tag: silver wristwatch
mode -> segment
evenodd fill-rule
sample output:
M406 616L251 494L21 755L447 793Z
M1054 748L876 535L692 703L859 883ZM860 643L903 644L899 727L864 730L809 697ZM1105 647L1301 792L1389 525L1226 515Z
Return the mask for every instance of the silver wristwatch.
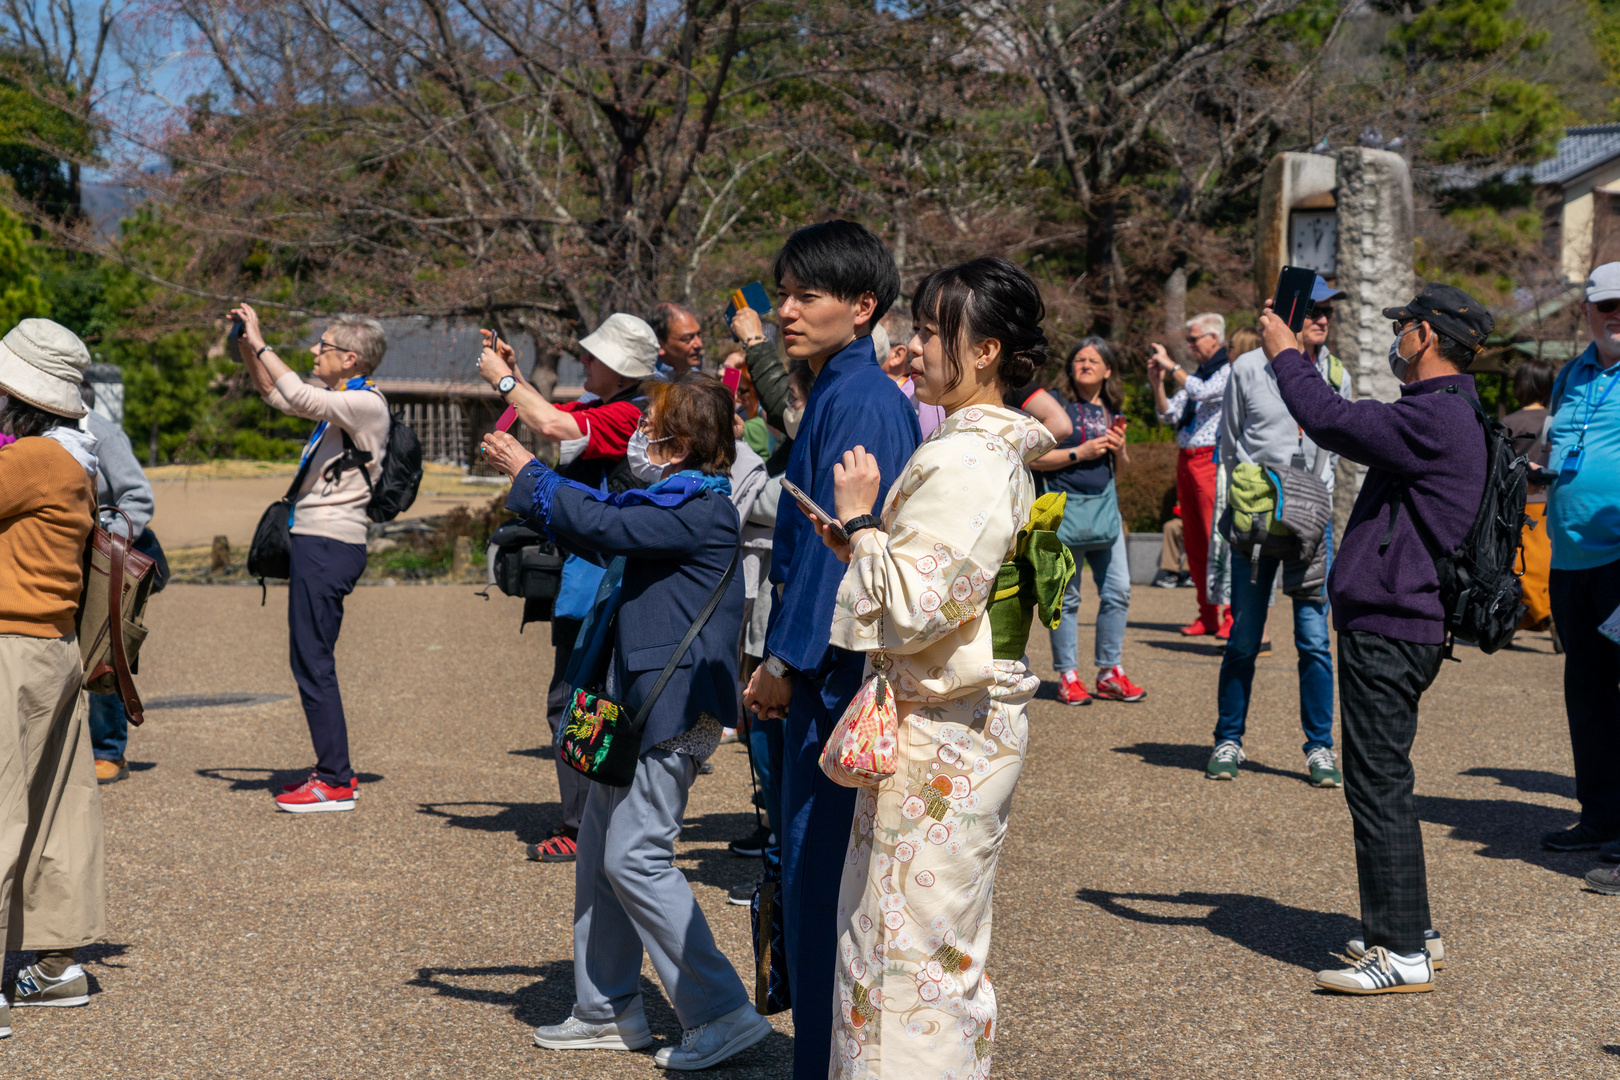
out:
M778 657L771 655L764 660L762 666L774 677L779 679L786 678L789 672L788 666Z

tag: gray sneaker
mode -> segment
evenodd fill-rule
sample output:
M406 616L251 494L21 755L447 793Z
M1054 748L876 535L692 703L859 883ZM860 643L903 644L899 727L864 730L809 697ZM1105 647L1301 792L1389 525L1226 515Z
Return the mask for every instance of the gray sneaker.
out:
M1586 887L1600 893L1611 895L1620 895L1620 867L1607 866L1595 869L1589 872L1584 879Z
M1424 931L1423 944L1430 957L1431 965L1436 972L1443 968L1445 963L1445 949L1441 934L1432 928ZM1358 960L1362 958L1366 951L1364 939L1358 936L1349 940L1346 944L1345 951L1352 958Z
M1247 759L1240 744L1234 741L1226 740L1216 745L1206 767L1206 778L1214 780L1233 780L1237 777L1241 763Z
M680 1047L662 1047L655 1053L654 1062L658 1067L686 1071L706 1069L762 1041L773 1031L771 1024L748 1003L714 1020L684 1031Z
M58 977L54 979L43 974L37 965L27 967L18 972L12 991L10 1003L12 1007L70 1007L87 1005L89 1001L87 976L81 966L76 963L71 965Z
M554 1050L587 1049L622 1050L627 1051L645 1048L655 1042L647 1023L644 1012L638 1009L607 1023L585 1022L571 1015L560 1024L535 1028L533 1039L537 1046Z
M1316 746L1306 753L1305 758L1311 785L1320 788L1342 788L1343 783L1342 775L1336 764L1335 755L1330 747Z

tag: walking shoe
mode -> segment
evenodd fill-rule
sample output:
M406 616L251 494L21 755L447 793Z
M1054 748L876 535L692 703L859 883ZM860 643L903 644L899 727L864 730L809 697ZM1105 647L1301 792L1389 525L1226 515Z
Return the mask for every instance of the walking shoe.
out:
M719 742L722 746L739 742L738 730L733 727L722 727L722 735Z
M1620 867L1598 867L1589 872L1585 878L1586 887L1600 893L1611 895L1620 895Z
M1541 839L1541 846L1549 851L1565 852L1601 849L1606 844L1617 839L1616 835L1610 831L1601 831L1588 825L1583 821L1570 828L1545 834Z
M1201 617L1181 628L1179 633L1184 636L1207 636L1216 632L1216 628L1208 627Z
M751 906L753 898L759 887L759 882L755 882L734 886L728 891L728 904L743 906Z
M308 777L303 781L295 781L284 785L282 789L283 793L289 793L295 791L305 783L309 781L318 779L318 773L312 770ZM357 800L360 786L358 776L353 776L348 784L351 791L351 799Z
M1424 992L1433 990L1433 970L1427 953L1421 954L1416 962L1401 959L1380 946L1369 949L1354 966L1342 970L1318 972L1317 986L1330 991L1359 995L1391 993Z
M571 1015L560 1024L537 1027L533 1034L533 1041L539 1047L552 1050L595 1049L632 1051L647 1047L655 1041L652 1035L643 1011L639 1009L604 1024L585 1022Z
M574 862L577 854L576 838L569 835L565 827L557 827L540 842L526 846L526 856L531 861L537 861L545 863Z
M712 1021L684 1031L680 1047L662 1047L655 1053L654 1064L660 1067L685 1071L706 1069L760 1042L774 1031L771 1024L748 1003Z
M1336 764L1335 756L1331 748L1318 745L1306 753L1305 760L1309 773L1311 786L1321 788L1341 788L1343 784L1342 775Z
M1230 739L1216 745L1206 767L1206 778L1214 780L1233 780L1237 777L1241 763L1246 761L1246 756L1240 744Z
M1229 608L1224 610L1220 623L1219 629L1215 633L1217 639L1224 641L1229 639L1233 622L1233 618Z
M130 775L126 760L122 758L114 760L102 759L97 758L95 762L95 772L98 785L110 784L125 779Z
M760 824L750 836L732 841L728 846L729 850L734 854L741 857L750 858L762 857L765 848L774 836L767 825Z
M1180 577L1178 573L1160 569L1151 583L1152 586L1161 588L1172 589L1178 586Z
M1432 968L1437 971L1445 966L1445 950L1441 934L1432 928L1424 931L1423 938L1425 950L1429 953ZM1344 950L1352 959L1360 960L1366 952L1364 939L1360 937L1349 939Z
M1599 850L1600 857L1603 861L1616 863L1620 863L1620 838L1604 844Z
M1127 702L1138 702L1146 696L1146 690L1131 682L1120 665L1116 665L1097 680L1095 686L1095 698Z
M1265 638L1260 644L1256 656L1259 657L1264 657L1272 655L1272 644L1269 638Z
M11 988L10 1003L11 1007L67 1007L87 1005L89 1001L87 976L82 967L74 962L60 976L53 978L45 975L36 963L19 971Z
M309 779L294 789L277 796L275 801L278 810L296 813L303 813L353 810L355 806L354 793L352 785L338 787L329 785L312 775Z
M0 999L0 1039L6 1038L12 1036L12 1031L9 1007L3 999Z
M1090 705L1092 699L1075 671L1070 670L1061 676L1058 689L1058 697L1060 702L1067 705L1076 706Z

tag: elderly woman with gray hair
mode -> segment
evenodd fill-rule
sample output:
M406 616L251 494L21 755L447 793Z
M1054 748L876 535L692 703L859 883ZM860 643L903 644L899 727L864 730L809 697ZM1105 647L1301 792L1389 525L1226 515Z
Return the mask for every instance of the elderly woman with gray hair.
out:
M0 1006L0 1038L11 1035L11 1007L87 1005L88 978L75 961L74 950L103 936L105 900L102 823L75 626L82 585L85 547L94 521L95 439L74 424L86 411L80 397L81 372L91 358L74 333L47 319L26 319L0 339L0 431L14 440L0 448L0 624L0 937L6 949L36 950L36 962L20 970Z
M1097 681L1089 694L1078 674L1077 615L1080 601L1081 575L1076 572L1064 592L1059 626L1050 634L1055 669L1059 676L1059 700L1072 706L1089 705L1093 697L1129 702L1140 701L1147 693L1126 676L1121 660L1130 596L1130 583L1125 534L1114 481L1117 464L1129 464L1125 438L1126 418L1121 414L1123 392L1111 346L1101 337L1083 338L1069 355L1066 372L1070 400L1061 403L1073 430L1057 446L1029 464L1046 491L1066 494L1065 520L1058 537L1072 549L1077 567L1088 563L1099 595L1094 648Z

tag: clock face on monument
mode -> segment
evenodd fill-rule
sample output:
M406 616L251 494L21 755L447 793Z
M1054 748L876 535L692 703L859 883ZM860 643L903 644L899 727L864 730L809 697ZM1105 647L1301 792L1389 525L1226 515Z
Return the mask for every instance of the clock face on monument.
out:
M1293 211L1290 217L1290 265L1311 269L1325 276L1335 274L1336 213L1332 210Z

